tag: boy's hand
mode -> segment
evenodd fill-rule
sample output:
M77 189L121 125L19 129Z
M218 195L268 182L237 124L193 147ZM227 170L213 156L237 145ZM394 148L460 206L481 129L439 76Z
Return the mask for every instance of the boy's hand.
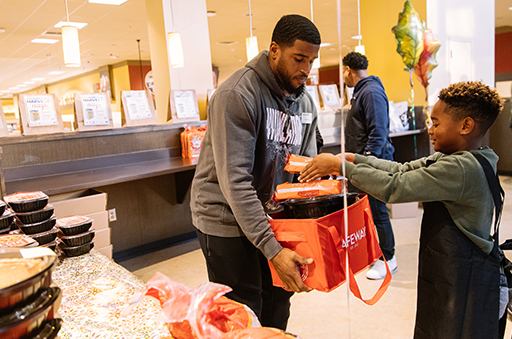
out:
M283 248L275 257L270 260L284 285L284 289L296 292L310 292L312 289L305 285L301 277L298 267L299 264L307 265L313 262L313 258L306 258L287 248Z
M321 153L313 158L305 167L301 172L299 177L299 181L303 182L307 182L330 174L339 170L341 163L341 154L335 155L328 153Z

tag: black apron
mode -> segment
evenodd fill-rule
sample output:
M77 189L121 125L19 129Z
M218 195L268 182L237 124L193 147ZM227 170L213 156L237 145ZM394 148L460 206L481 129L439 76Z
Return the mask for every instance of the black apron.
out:
M460 338L491 339L498 338L499 298L499 267L498 250L496 243L491 254L487 255L465 235L454 223L448 211L442 202L423 203L424 212L421 228L419 258L419 265L416 321L414 335L414 339L455 339Z

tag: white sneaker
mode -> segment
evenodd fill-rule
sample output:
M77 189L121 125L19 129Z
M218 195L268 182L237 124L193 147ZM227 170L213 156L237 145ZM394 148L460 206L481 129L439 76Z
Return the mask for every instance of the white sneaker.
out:
M366 273L366 277L371 280L377 280L384 279L387 273L385 264L383 260L377 260L373 266ZM393 274L397 272L397 263L396 258L394 255L393 258L387 261L391 274Z

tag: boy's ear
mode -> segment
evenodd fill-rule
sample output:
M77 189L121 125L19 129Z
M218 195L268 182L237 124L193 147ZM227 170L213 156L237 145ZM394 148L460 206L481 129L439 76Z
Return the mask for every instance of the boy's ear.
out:
M475 121L471 117L467 117L462 120L462 123L460 133L462 135L466 135L471 133L475 128Z

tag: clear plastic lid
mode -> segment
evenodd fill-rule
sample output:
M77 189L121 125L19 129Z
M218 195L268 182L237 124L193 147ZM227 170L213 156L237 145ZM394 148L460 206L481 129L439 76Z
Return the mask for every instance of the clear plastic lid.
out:
M28 247L39 244L37 242L37 241L24 234L10 234L6 235L1 235L0 238L0 247Z
M61 218L57 219L57 226L61 228L64 227L73 227L85 224L93 221L91 220L94 220L90 218L85 216L73 216L69 217Z
M10 203L33 201L45 199L49 198L46 194L41 191L37 191L33 192L18 192L4 197L5 202Z

